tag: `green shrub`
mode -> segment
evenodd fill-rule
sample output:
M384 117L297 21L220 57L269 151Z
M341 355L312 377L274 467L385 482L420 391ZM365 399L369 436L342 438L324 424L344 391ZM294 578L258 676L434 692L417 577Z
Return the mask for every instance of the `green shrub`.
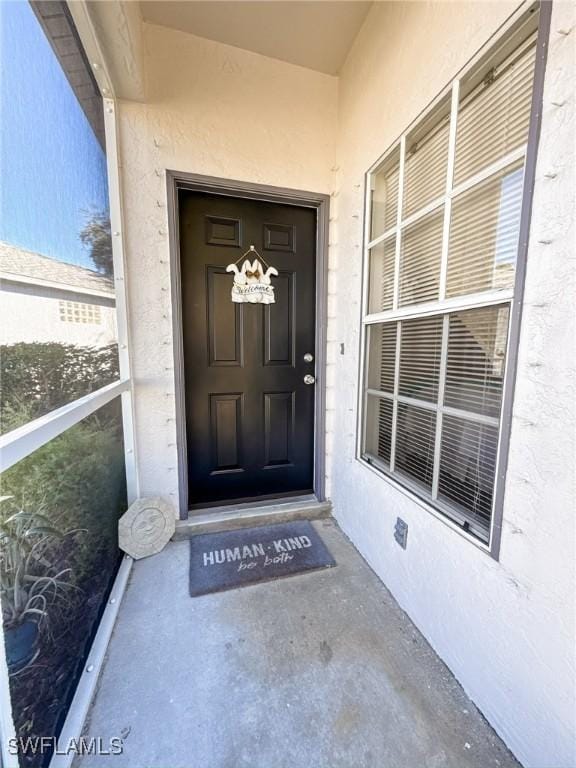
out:
M25 510L38 531L57 531L60 535L42 535L42 560L33 564L32 577L36 577L46 599L39 607L35 593L29 590L26 596L30 607L43 609L43 613L35 656L27 666L11 675L10 686L16 731L21 738L56 734L69 704L120 557L117 545L117 523L119 515L126 509L125 471L121 431L120 403L118 398L16 464L0 476L0 495L14 497L4 500L1 512L6 516ZM3 606L4 620L13 618L10 606L12 584L7 573ZM24 760L23 765L37 767L42 762L39 757Z
M2 415L1 433L4 433L106 385L118 379L119 374L117 345L113 344L100 348L87 347L51 342L47 343L21 343L3 346L0 351L1 362L0 411Z
M35 655L25 668L11 675L10 686L17 735L23 737L56 734L70 701L120 556L117 544L117 520L127 506L119 397L25 458L0 475L0 496L7 496L1 507L4 556L0 558L0 566L6 571L1 579L2 607L7 626L23 616L42 616ZM0 350L2 371L0 404L3 432L7 432L118 379L117 345L96 349L53 343L19 344L4 347ZM21 555L28 557L25 591L8 570ZM32 561L27 554L26 543L29 536L40 556ZM26 766L39 765L41 758L26 759Z
M13 512L20 509L41 511L55 526L64 531L79 530L84 533L76 538L74 575L77 582L81 581L104 552L116 549L117 513L120 508L125 508L124 460L120 429L119 402L113 402L53 440L2 474L0 481L2 495L14 497L8 503Z

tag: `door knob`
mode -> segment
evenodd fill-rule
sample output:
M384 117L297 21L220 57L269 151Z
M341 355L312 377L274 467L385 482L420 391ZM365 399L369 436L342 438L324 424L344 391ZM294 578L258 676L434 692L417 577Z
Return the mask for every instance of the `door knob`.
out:
M310 385L315 383L315 379L314 375L306 374L303 379L303 380L305 384Z

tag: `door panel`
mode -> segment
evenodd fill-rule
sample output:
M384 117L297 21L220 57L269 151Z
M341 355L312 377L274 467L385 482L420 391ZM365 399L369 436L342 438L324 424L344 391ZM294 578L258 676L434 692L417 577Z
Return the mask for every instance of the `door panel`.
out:
M240 366L242 362L242 342L240 305L234 304L230 301L230 286L231 276L221 267L207 267L207 305L208 313L207 324L209 355L209 365L216 366Z
M315 328L316 213L313 209L185 191L181 191L179 201L186 411L190 504L198 504L313 491L314 385L305 385L303 376L315 373L314 362L304 362L305 352L315 356ZM232 276L225 267L239 258L253 244L269 265L277 268L280 274L272 279L276 301L273 305L234 304L231 299Z
M264 306L264 365L275 365L294 366L294 338L293 334L294 328L294 273L281 272L274 282L276 300L274 304Z
M210 394L210 436L212 445L213 465L212 474L225 471L242 471L242 394Z
M265 441L265 468L283 465L292 464L295 425L294 420L294 391L288 392L276 392L264 393L265 411L264 435Z

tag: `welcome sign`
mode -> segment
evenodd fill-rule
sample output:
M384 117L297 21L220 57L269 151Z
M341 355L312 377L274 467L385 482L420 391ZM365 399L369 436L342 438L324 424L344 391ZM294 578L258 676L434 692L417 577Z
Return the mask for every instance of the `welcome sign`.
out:
M274 290L272 286L259 283L255 284L238 284L235 282L232 287L231 294L233 303L261 303L268 304L275 303Z
M193 536L190 541L190 595L195 596L235 588L246 584L269 580L309 570L334 566L335 562L318 533L308 520L297 522Z
M233 303L255 303L270 304L275 303L274 288L271 283L271 276L278 276L278 269L268 265L252 244L249 250L235 262L228 265L225 270L234 274L231 296ZM248 255L258 255L252 262L244 258ZM245 259L240 269L238 265L241 260Z

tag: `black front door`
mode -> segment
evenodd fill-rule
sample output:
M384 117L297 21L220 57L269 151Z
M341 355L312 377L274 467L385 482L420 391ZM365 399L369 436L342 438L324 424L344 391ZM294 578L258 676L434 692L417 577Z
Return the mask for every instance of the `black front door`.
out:
M314 419L315 384L304 380L315 375L315 303L316 213L314 209L181 190L179 202L189 494L190 505L311 492L313 487ZM237 260L252 245L280 275L272 278L276 299L274 304L234 304L231 298L233 275L226 272L227 265Z

